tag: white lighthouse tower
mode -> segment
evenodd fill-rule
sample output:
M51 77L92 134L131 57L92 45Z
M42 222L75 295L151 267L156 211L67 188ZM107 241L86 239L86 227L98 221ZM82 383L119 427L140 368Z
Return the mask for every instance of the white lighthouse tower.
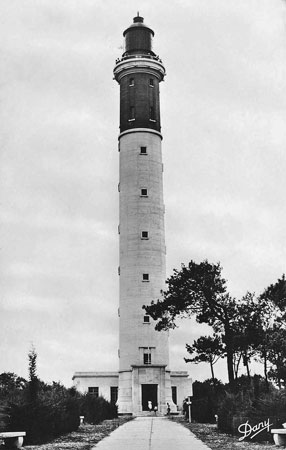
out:
M148 410L148 400L161 411L165 407L167 401L171 404L171 393L170 374L168 370L169 359L168 332L155 332L153 320L143 312L142 306L160 297L166 278L166 250L165 243L162 163L159 88L159 83L164 79L165 69L161 61L152 50L152 39L155 33L143 23L143 18L138 15L131 26L124 31L125 43L125 51L121 59L117 61L114 71L115 78L120 85L120 131L119 140L120 162L120 221L119 225L120 237L120 293L119 310L120 314L119 345L119 412L124 413L132 411Z
M138 15L133 20L133 24L124 31L125 49L121 58L117 59L114 70L114 77L120 86L120 129L118 150L120 162L119 179L119 245L120 249L119 262L119 369L119 373L97 372L76 372L73 378L78 389L114 399L118 392L117 406L119 414L141 414L148 410L150 405L161 414L166 412L167 402L171 407L172 412L176 412L185 397L191 395L192 387L186 371L169 372L169 336L167 331L156 332L155 323L142 307L159 298L165 286L166 272L166 250L165 241L163 187L162 140L160 116L159 83L164 79L165 69L159 57L153 52L152 45L153 31L144 24L144 19Z

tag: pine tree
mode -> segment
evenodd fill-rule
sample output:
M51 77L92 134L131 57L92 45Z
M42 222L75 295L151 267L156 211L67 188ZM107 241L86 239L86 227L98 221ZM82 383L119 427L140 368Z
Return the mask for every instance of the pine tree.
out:
M30 350L28 354L29 366L29 392L30 400L33 402L37 400L38 394L39 380L37 376L37 354L34 346L32 345Z

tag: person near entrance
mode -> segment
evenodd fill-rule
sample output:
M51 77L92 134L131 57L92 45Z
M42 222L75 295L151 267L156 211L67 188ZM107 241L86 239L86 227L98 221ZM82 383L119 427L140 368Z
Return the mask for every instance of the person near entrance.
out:
M184 398L183 405L183 411L185 420L188 420L189 418L189 412L188 405L187 401L188 403L188 398L186 398L185 400Z
M154 411L155 406L159 407L158 406L158 385L154 384L142 384L142 411Z
M171 415L170 414L170 405L171 404L167 403L167 416Z

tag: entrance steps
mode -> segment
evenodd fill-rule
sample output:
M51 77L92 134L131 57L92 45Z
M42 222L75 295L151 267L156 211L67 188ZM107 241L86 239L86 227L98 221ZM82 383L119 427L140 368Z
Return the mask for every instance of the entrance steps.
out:
M132 414L136 417L151 417L149 418L158 417L162 417L166 416L164 414L157 411L155 415L155 413L154 411L148 412L150 411L143 411Z

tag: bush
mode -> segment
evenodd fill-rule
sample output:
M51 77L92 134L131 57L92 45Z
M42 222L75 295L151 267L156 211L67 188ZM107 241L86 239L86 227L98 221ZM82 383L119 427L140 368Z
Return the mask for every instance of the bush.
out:
M80 413L85 417L85 421L93 424L97 424L106 419L111 419L117 417L117 407L112 403L110 403L102 397L96 397L91 394L87 394L82 397L81 404Z
M233 393L227 392L225 397L220 405L218 415L218 427L220 431L227 432L234 434L239 434L238 426L248 421L251 426L264 422L270 421L274 428L281 428L282 423L286 421L286 391L278 391L271 385L268 392L264 380L260 376L255 376L249 380L244 377L238 379ZM265 431L257 435L253 440L271 439L270 434Z
M218 427L220 431L234 433L234 425L233 420L236 415L243 411L245 412L244 406L248 406L248 399L244 398L239 394L234 394L226 392L224 400L220 403L218 411Z
M89 394L81 395L72 389L68 390L56 383L51 386L45 385L45 389L41 393L37 400L32 402L24 400L22 403L15 404L11 404L9 430L14 431L26 431L26 444L39 444L50 440L60 435L76 430L79 425L79 416L84 414L86 422L96 424L106 419L111 419L117 417L117 409L115 405L108 402L102 397L97 398Z
M79 423L80 395L73 389L67 389L60 384L55 382L50 385L43 383L39 379L37 396L32 401L28 385L25 390L21 390L21 395L11 397L7 403L9 406L9 423L6 422L5 431L26 431L26 443L40 443L62 434L78 429Z
M83 395L77 392L75 388L68 389L59 383L47 384L37 378L36 381L36 389L33 389L31 394L31 382L27 382L13 373L4 373L0 375L0 431L26 431L26 437L25 442L28 444L39 444L45 442L63 434L76 430L79 425L79 416L84 415L87 422L96 424L106 419L117 417L117 409L115 405L108 402L102 397L97 398L89 394Z
M264 416L271 417L275 417L277 426L280 428L282 427L282 423L286 422L286 389L280 391L272 390L274 391L262 395L254 401L248 411L248 415L254 420L258 421L260 417Z
M7 404L7 403L2 401L0 405L0 432L2 431L6 431L8 426L9 426L10 416L10 410Z
M194 381L193 387L192 410L192 417L194 421L202 423L215 423L215 415L218 414L218 406L224 395L224 389L222 384L217 380L207 380L203 382Z
M25 402L21 404L12 404L10 412L11 416L9 428L12 431L26 431L26 443L41 443L60 435L77 429L79 425L79 402L77 398L67 398L54 404L54 402L40 399L33 402Z

